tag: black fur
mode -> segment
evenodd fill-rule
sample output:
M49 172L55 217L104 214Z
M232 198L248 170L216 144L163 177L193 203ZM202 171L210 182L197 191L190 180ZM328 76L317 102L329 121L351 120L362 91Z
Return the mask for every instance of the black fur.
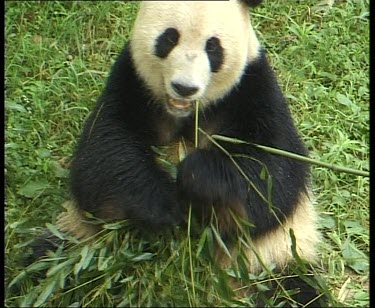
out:
M213 72L218 72L220 69L224 61L224 50L219 39L216 37L212 37L208 39L206 43L205 50L207 53L210 64L211 70Z
M263 0L241 0L242 2L251 7L253 7L257 6L263 2Z
M181 83L171 82L171 86L173 89L175 93L182 97L189 97L195 94L199 89L199 88L191 86L188 86Z
M257 300L256 307L264 307L267 305L271 307L279 306L283 301L284 303L282 307L304 307L308 308L319 307L325 307L327 302L327 297L319 292L315 278L311 275L303 277L304 279L292 273L287 273L287 270L285 274L291 277L286 276L282 281L282 286L289 295L285 294L276 282L276 281L271 280L268 284L269 291L263 293L259 293ZM308 282L304 281L307 279Z
M178 43L180 35L178 31L174 28L168 28L157 38L155 48L155 55L162 59L167 57L168 55Z
M49 230L45 229L42 234L36 237L30 245L29 248L32 250L23 257L22 265L26 267L41 258L46 256L48 250L55 251L59 246L64 244L64 241L51 233Z
M272 230L278 223L270 208L248 184L244 178L224 153L212 145L189 154L178 167L177 186L168 175L156 162L155 155L151 147L170 143L182 137L193 142L194 134L194 116L175 120L167 114L162 104L153 101L135 72L129 47L126 47L114 65L105 89L98 101L96 108L87 120L72 163L71 174L71 188L74 198L82 209L107 218L117 219L128 218L140 224L142 228L149 227L156 229L181 223L184 205L191 203L197 206L214 203L219 207L230 206L234 203L236 207L244 209L251 223L256 225L251 234L256 237ZM295 128L288 108L263 51L260 58L247 67L239 85L227 96L201 113L200 124L203 129L214 126L214 133L274 147L302 154L307 154ZM265 165L272 178L272 200L275 212L282 222L294 210L301 192L305 191L309 175L307 166L300 162L279 156L275 156L249 145L236 145L229 143L221 143L230 153L247 155L254 159L236 158L237 162L247 176L267 198L267 181L260 179L262 166L256 159ZM159 136L168 135L168 139Z

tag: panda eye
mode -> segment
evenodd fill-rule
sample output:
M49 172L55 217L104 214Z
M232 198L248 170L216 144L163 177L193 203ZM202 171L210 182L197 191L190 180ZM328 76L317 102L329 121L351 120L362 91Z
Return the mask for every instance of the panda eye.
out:
M206 42L205 50L208 56L208 57L210 63L211 71L214 72L218 72L221 67L223 63L224 57L224 50L222 46L221 45L220 40L216 37L210 37Z
M207 40L206 45L206 52L214 52L220 47L220 43L219 39L215 37L211 37L211 38Z
M178 31L174 28L167 28L156 40L155 51L155 55L158 57L162 58L166 58L168 55L178 43L180 35Z

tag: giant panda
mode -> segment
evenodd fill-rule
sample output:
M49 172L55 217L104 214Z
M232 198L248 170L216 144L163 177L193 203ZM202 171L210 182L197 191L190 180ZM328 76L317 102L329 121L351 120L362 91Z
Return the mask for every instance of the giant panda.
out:
M130 39L114 64L104 90L98 100L95 108L86 121L71 164L71 185L72 201L67 212L62 214L58 223L61 230L69 232L80 238L94 234L100 227L80 222L84 210L105 221L127 219L139 228L157 231L185 224L189 206L197 219L207 224L214 211L219 231L229 248L238 235L238 224L235 216L248 221L248 231L252 241L251 249L246 250L250 273L259 273L266 266L276 265L280 270L293 261L291 228L294 234L297 252L300 258L312 263L316 261L320 237L317 227L317 214L312 201L309 168L304 162L268 153L253 144L268 146L307 156L307 151L296 129L285 99L249 19L248 7L258 5L262 0L232 0L228 1L145 1L141 3ZM186 156L177 163L176 180L159 163L154 147L170 146L174 150L181 140L187 145ZM213 134L245 141L232 143L229 139L212 139ZM220 258L222 267L229 266L229 258ZM197 135L196 122L200 129Z

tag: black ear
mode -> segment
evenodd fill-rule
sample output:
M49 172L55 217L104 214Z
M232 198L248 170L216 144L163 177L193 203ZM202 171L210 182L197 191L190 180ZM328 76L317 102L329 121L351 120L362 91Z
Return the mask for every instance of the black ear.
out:
M260 3L264 0L239 0L242 2L247 5L251 7L254 7L260 4L262 4Z

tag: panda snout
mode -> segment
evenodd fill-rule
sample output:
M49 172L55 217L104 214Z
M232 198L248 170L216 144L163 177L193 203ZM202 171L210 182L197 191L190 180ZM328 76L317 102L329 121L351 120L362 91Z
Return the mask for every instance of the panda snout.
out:
M195 102L197 98L200 94L201 88L195 84L190 82L173 79L175 80L170 82L167 88L167 111L171 114L176 117L185 117L191 114L192 110L194 110Z
M197 93L199 89L199 88L195 86L185 85L180 83L174 82L172 82L171 85L172 88L175 93L182 97L189 97Z

